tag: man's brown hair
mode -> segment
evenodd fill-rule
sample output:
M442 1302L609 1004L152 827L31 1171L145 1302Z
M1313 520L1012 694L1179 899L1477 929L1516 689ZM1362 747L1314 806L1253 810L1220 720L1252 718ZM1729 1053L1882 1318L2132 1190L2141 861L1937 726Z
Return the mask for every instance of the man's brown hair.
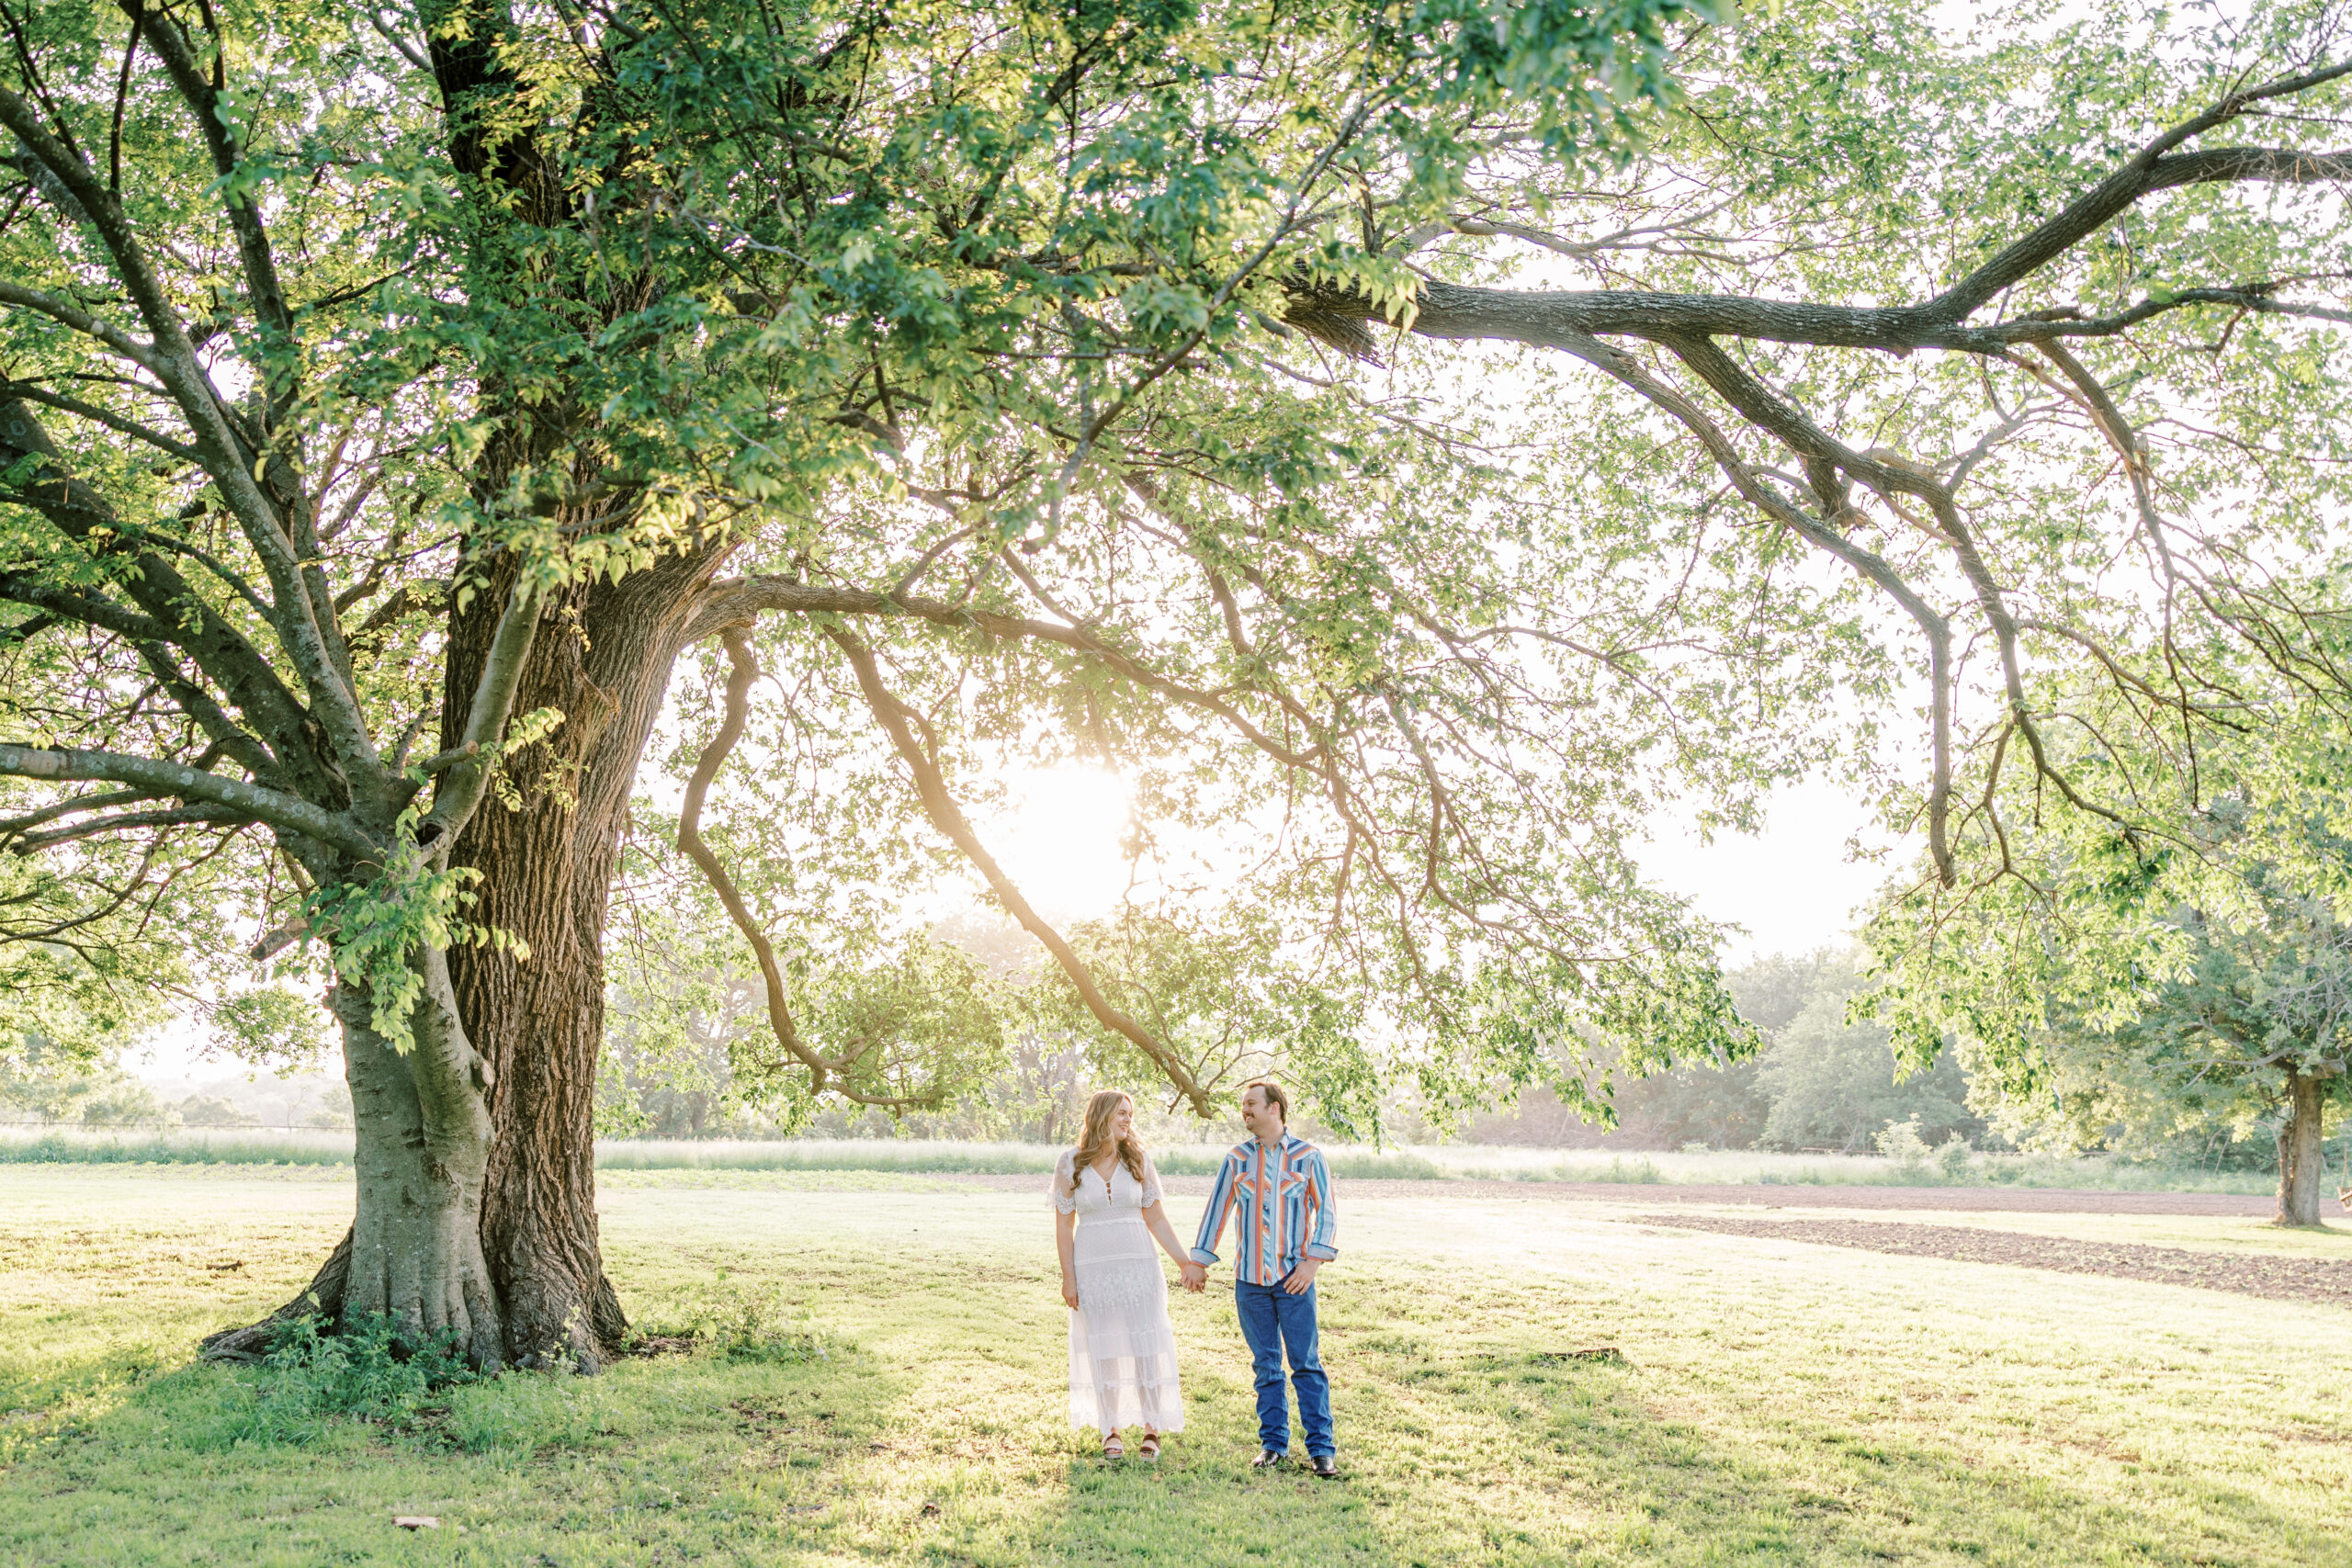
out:
M1286 1127L1290 1107L1286 1093L1278 1084L1265 1079L1256 1079L1245 1084L1243 1088L1244 1094L1252 1088L1260 1090L1264 1100L1279 1111Z

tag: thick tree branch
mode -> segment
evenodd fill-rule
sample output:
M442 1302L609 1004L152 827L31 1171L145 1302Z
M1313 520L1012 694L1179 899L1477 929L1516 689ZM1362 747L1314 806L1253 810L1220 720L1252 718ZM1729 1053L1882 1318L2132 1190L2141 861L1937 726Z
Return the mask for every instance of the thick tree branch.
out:
M315 566L305 570L279 506L265 494L253 468L260 455L229 418L184 324L120 203L83 159L49 134L24 99L0 85L0 122L61 182L88 214L121 281L154 339L145 365L171 393L204 456L204 466L264 566L276 601L273 625L311 695L315 711L346 777L379 788L386 782L333 630L333 620Z
M380 862L381 849L347 819L292 795L183 765L157 760L102 751L40 748L0 742L0 774L54 781L107 782L144 788L156 794L225 807L242 816L340 851L360 861Z
M146 622L107 627L136 640L164 639L181 648L258 730L300 792L321 801L338 801L346 792L345 783L328 760L319 727L273 667L236 627L211 608L166 558L152 550L140 550L119 587L147 612ZM66 536L97 552L119 549L140 531L125 525L105 498L72 476L37 416L20 400L0 400L0 466L28 456L42 459L42 467L21 492L5 498L34 509Z
M503 735L536 634L541 598L527 571L519 574L496 629L469 706L466 724L455 748L462 756L441 779L431 812L418 829L417 842L453 844L484 794L490 774L490 760L482 754Z
M200 466L203 456L197 450L140 423L109 411L25 383L0 381L0 399L18 398L83 418L153 447L183 462Z
M230 807L215 805L193 805L104 816L53 829L13 835L3 840L7 852L23 858L55 845L111 832L198 824L228 825L250 824L255 819L248 814Z
M183 98L212 159L216 174L225 180L237 170L242 154L220 106L220 95L207 79L175 18L165 9L148 10L140 0L122 0L119 7L160 59ZM292 321L260 214L250 195L231 187L223 191L223 201L246 276L248 294L257 320L270 334L281 338L291 333ZM277 405L291 388L273 389L271 401Z
M71 302L6 280L0 280L0 304L12 305L44 315L101 344L122 357L160 375L160 364L151 344L141 343L127 332L97 318Z
M1442 341L1506 341L1557 349L1573 335L1626 335L1657 340L1713 336L1901 352L1931 347L1996 354L2006 340L2003 328L1965 325L1974 311L2063 254L2143 197L2157 192L2199 184L2256 182L2310 184L2352 179L2352 151L2309 152L2282 148L2231 147L2177 152L2185 142L2237 118L2258 103L2305 92L2352 73L2351 62L2284 78L2233 95L2156 138L2109 175L1940 294L1924 303L1894 307L1855 307L1724 296L1630 291L1523 291L1429 281L1402 325L1418 335ZM1319 314L1364 320L1381 318L1368 298L1323 289L1302 290L1299 298Z

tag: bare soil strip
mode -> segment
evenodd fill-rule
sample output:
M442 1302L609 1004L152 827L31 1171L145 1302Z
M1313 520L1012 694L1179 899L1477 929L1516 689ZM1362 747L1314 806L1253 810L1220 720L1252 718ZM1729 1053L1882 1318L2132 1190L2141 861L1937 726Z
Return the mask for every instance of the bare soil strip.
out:
M2180 1285L2273 1299L2352 1305L2352 1262L2242 1253L2224 1254L2148 1245L2083 1241L2004 1231L1928 1224L1827 1219L1765 1220L1717 1215L1648 1213L1632 1217L1632 1222L1672 1228L1824 1245L1905 1256L1917 1256Z
M2269 1216L2277 1208L2273 1197L2220 1193L1967 1187L1743 1184L1648 1184L1463 1179L1430 1180L1340 1178L1337 1183L1342 1205L1351 1191L1367 1197L1430 1198L1513 1198L1531 1201L1585 1199L1624 1203L1870 1210L2226 1216ZM926 1174L926 1179L999 1190L1046 1192L1047 1175ZM1163 1184L1173 1197L1206 1196L1212 1182L1206 1177L1168 1176Z

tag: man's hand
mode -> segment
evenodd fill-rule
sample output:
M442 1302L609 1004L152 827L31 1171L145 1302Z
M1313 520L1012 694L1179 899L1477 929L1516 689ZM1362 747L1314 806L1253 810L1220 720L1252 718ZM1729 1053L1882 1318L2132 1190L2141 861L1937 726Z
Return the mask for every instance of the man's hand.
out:
M1207 1268L1196 1261L1188 1261L1180 1268L1180 1275L1183 1289L1197 1294L1204 1289L1207 1279Z
M1287 1294L1303 1295L1311 1288L1322 1260L1311 1258L1303 1258L1283 1282L1283 1287Z
M1066 1273L1061 1280L1061 1294L1068 1307L1075 1311L1079 1305L1079 1298L1075 1281Z

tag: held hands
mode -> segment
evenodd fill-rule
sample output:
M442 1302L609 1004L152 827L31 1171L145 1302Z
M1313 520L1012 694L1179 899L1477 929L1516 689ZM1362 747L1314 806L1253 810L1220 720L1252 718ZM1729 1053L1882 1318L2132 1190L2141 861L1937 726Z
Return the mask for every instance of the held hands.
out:
M1184 1290L1197 1294L1204 1289L1207 1279L1207 1268L1196 1261L1186 1261L1180 1268L1181 1280Z
M1312 1285L1322 1260L1311 1258L1303 1258L1282 1283L1286 1294L1303 1295Z

